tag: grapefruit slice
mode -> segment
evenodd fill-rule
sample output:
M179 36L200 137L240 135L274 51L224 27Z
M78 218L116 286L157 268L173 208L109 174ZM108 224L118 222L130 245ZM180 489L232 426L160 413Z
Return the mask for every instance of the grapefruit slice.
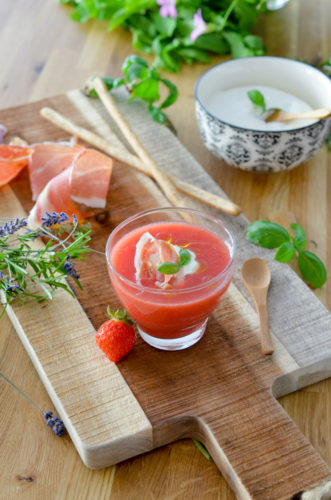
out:
M22 169L28 164L28 160L30 156L31 152L30 148L26 147L4 144L0 144L0 187L8 183L15 178Z

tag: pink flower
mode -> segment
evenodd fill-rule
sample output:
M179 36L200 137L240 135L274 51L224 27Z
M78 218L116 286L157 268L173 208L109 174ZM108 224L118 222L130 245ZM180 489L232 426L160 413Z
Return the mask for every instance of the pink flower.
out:
M161 6L159 12L162 17L167 17L176 18L177 16L177 11L175 6L176 2L176 0L157 0L157 4Z
M206 31L206 24L203 19L202 16L201 12L201 8L199 8L197 12L194 15L193 22L194 20L194 30L191 32L190 37L193 42L202 34Z

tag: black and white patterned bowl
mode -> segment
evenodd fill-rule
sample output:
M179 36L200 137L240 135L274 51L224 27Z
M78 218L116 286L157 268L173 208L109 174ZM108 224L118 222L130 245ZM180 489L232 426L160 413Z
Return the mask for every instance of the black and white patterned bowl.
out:
M284 130L261 131L232 125L213 115L212 109L208 109L208 97L214 92L247 85L262 85L279 89L296 96L309 104L313 109L326 108L331 109L331 82L328 77L318 70L304 63L289 59L276 57L263 56L231 60L215 66L208 70L200 77L195 86L196 115L199 129L205 145L213 154L233 166L244 170L274 172L289 170L305 162L320 149L329 131L331 124L331 117L303 127Z

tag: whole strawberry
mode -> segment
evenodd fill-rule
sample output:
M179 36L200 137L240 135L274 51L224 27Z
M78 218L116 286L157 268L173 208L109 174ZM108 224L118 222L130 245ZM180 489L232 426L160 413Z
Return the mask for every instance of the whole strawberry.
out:
M119 310L111 311L109 307L107 309L107 316L109 320L103 323L96 333L96 341L101 350L102 350L111 361L117 362L129 352L135 344L136 338L135 332L132 325L132 321L128 319L127 314L125 310Z

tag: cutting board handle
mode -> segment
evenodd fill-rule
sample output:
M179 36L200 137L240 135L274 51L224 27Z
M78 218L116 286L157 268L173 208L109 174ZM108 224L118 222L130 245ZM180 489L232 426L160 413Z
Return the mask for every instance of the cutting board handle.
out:
M244 400L238 400L235 416L228 405L222 408L217 418L216 414L211 412L197 419L197 432L194 437L202 442L206 446L214 461L233 490L239 500L257 499L264 500L299 499L298 492L308 489L320 482L331 479L331 470L299 430L280 405L273 397L270 391L262 390L259 394L255 394L256 404L249 403L250 395Z

